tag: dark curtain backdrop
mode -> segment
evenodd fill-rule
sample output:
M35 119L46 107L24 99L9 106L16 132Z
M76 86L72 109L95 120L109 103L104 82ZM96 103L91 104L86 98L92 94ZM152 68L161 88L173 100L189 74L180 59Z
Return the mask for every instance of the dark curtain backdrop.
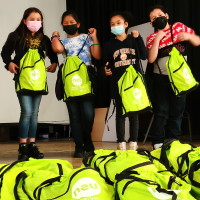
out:
M144 23L149 22L148 11L150 7L156 4L162 4L166 9L170 17L170 24L177 21L182 22L186 25L194 29L196 33L200 35L200 0L66 0L68 10L75 10L78 14L80 18L82 30L86 33L88 28L93 27L97 29L98 33L98 37L103 48L104 43L109 40L111 36L110 32L109 21L110 14L116 11L130 11L133 15L134 20L130 26L138 25ZM188 95L187 102L187 109L191 115L193 133L199 133L200 127L200 88ZM99 68L98 87L99 91L96 97L96 107L107 107L109 104L109 94L108 89L109 79L104 76L101 64L101 62L96 62ZM188 61L192 69L192 71L197 80L200 81L200 47L195 47L189 46L188 57Z

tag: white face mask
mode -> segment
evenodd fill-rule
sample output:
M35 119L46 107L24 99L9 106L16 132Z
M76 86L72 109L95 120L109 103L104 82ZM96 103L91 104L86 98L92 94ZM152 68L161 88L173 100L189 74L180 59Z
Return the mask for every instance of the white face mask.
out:
M27 24L26 25L28 29L32 32L37 32L42 26L42 22L40 21L27 21Z

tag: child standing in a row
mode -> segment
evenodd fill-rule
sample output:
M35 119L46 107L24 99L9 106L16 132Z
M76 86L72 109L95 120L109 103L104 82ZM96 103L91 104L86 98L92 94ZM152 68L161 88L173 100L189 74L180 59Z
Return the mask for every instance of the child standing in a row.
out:
M118 89L118 81L126 70L132 62L135 69L140 71L139 66L139 57L137 53L135 44L133 40L136 40L140 56L144 61L147 57L147 52L142 38L137 31L133 31L131 35L127 35L126 31L128 27L128 22L127 17L125 13L116 13L111 16L110 21L111 31L116 37L108 42L104 47L104 62L107 66L105 68L105 72L106 76L111 76L111 98L115 100L116 110L116 128L118 147L116 147L120 150L126 150L125 131L125 118L122 114L122 101ZM139 128L138 114L133 114L135 115L129 117L129 131L130 135L129 142L129 149L136 150L138 146L137 145L138 130Z
M80 26L80 22L78 17L76 13L72 11L67 11L63 13L61 22L63 29L67 34L67 39L60 41L60 35L58 31L53 32L52 37L52 47L55 53L63 53L65 57L68 56L78 56L84 62L87 67L91 67L91 55L96 59L100 59L101 55L101 51L99 43L97 37L97 33L96 29L92 28L89 29L89 38L87 34L81 34L79 31ZM76 101L72 100L66 102L68 110L70 120L70 124L72 131L72 135L74 139L75 145L75 150L74 157L83 157L85 152L94 152L94 146L91 139L91 135L94 119L94 99L87 99L77 98ZM67 52L67 55L64 53Z
M1 55L3 60L6 65L6 69L15 74L14 78L16 87L17 95L21 109L21 112L19 124L19 149L18 160L25 160L31 157L39 159L44 157L43 153L41 153L35 143L38 119L38 113L42 95L48 93L46 81L46 71L51 72L55 72L58 62L57 55L52 51L50 39L44 34L43 29L43 16L40 10L34 7L25 10L23 17L19 25L14 32L10 33L5 44L2 49ZM51 64L46 70L45 66L45 61L44 63L45 54L50 58ZM12 53L16 53L14 59L11 58Z
M173 45L185 56L187 55L187 41L194 46L200 45L200 37L196 35L192 29L179 22L172 24L168 24L169 16L165 11L164 7L160 5L156 5L150 9L149 15L150 23L157 31L147 37L148 59L149 63L153 63L153 91L154 99L153 103L154 113L154 119L151 128L151 133L152 145L154 149L160 148L162 146L165 139L180 139L181 133L181 126L183 114L185 109L186 99L186 95L179 97L176 96L173 91L170 83L166 66L166 63L169 57L169 53L171 52Z

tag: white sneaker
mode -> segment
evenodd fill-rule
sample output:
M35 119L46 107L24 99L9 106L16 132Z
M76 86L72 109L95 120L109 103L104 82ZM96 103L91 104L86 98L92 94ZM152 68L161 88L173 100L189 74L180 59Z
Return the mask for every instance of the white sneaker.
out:
M129 150L137 150L138 147L137 142L130 141L129 144Z
M120 150L121 150L125 151L126 149L126 142L119 142L117 145L117 149Z
M154 144L153 147L154 150L162 147L163 143L157 143L159 144Z

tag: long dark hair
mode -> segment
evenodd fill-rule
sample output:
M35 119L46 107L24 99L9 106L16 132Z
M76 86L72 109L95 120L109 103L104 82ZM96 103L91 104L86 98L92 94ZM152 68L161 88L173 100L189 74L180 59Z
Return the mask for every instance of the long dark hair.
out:
M16 34L13 34L15 38L14 39L15 43L17 40L21 40L19 41L23 42L23 46L25 46L26 39L30 40L32 36L31 31L29 31L27 27L24 23L24 20L26 20L32 12L39 13L41 17L42 21L42 25L43 23L43 16L41 12L38 8L32 7L29 8L25 10L21 21L17 28L16 28L14 32ZM36 34L35 37L37 37L42 41L44 35L43 28L43 24L42 26Z

